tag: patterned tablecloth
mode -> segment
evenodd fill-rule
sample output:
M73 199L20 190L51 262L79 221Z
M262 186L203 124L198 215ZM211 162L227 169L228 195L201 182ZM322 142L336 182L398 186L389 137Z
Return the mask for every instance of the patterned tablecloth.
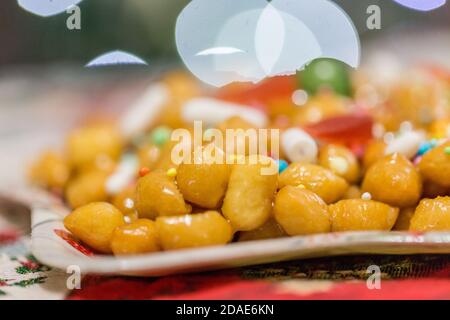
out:
M70 275L61 270L56 270L41 264L33 258L29 251L29 236L21 233L22 227L10 225L10 214L0 213L0 299L393 299L450 299L450 255L384 256L361 256L320 258L196 274L178 275L155 278L109 277L88 275L83 278L80 289L68 290L66 283ZM367 267L375 264L381 268L381 289L368 289L366 278L368 278Z

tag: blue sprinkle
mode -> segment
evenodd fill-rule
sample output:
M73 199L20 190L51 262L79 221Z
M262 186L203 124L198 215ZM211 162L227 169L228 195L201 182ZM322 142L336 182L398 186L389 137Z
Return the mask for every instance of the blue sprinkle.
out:
M418 155L423 155L433 148L433 143L431 142L425 142L421 144L418 151Z
M288 165L288 163L284 160L276 160L276 161L278 165L278 171L280 174L287 169Z

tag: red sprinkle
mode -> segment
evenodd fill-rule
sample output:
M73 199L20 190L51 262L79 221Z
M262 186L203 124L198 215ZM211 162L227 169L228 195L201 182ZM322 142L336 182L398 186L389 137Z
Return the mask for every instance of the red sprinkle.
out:
M140 177L144 177L146 175L150 172L150 169L146 167L142 167L139 171L139 175Z

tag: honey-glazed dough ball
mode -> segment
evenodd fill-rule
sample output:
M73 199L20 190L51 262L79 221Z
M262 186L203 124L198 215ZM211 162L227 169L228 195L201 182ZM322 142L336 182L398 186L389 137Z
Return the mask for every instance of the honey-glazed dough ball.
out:
M227 188L230 172L230 166L225 163L214 163L205 152L194 152L192 156L192 160L189 164L181 163L178 168L178 173L176 178L178 187L186 200L201 207L209 209L215 209L219 208ZM217 147L215 152L220 152L224 158L225 156L224 152ZM193 158L198 157L197 161Z
M439 185L446 187L450 187L450 141L449 141L431 150L424 155L419 164L420 171L424 178Z
M413 231L427 232L430 231L450 231L450 196L444 197L438 197L434 199L423 199L419 204L411 220L410 226L410 230Z
M326 233L331 230L330 215L326 203L316 194L304 188L291 186L284 186L278 193L275 200L274 211L274 215L276 220L288 234L292 236L301 235L306 235L320 233Z
M134 200L136 209L140 218L146 218L153 219L159 216L174 216L186 214L191 211L191 207L185 203L183 196L177 187L173 178L169 177L166 172L159 170L155 171L152 171L139 179L137 183Z
M422 180L420 175L415 167L407 158L402 155L396 153L385 157L371 166L365 175L362 186L362 191L370 193L373 200L381 201L392 206L403 208L413 206L419 201L422 191Z
M112 252L117 256L122 255L129 255L159 251L160 249L158 234L155 222L147 219L139 219L130 224L121 226L116 228L112 236L111 245Z
M94 249L102 253L111 253L111 241L115 229L125 224L123 214L111 204L104 202L94 202L76 209L64 218L64 226L76 237Z
M279 188L282 188L287 185L296 186L303 185L309 190L317 194L328 204L335 202L343 197L348 188L348 184L346 180L334 174L334 173L327 169L317 165L301 163L293 163L284 171L283 171L279 178Z
M332 230L333 232L354 231L368 231L373 230L388 231L392 229L397 219L400 210L383 203L371 200L353 199L349 200L342 200L329 206L330 214L331 212Z
M209 211L202 213L168 217L159 217L155 220L160 239L163 250L169 250L219 245L224 245L231 241L233 234L232 228L225 218L216 211Z
M233 165L231 172L227 191L223 202L222 211L225 217L229 220L235 231L248 231L256 229L260 227L269 219L272 208L272 203L277 187L278 173L276 169L272 174L264 173L264 168L268 168L270 162L273 168L273 160L266 157L253 157L245 157L245 164L237 164Z

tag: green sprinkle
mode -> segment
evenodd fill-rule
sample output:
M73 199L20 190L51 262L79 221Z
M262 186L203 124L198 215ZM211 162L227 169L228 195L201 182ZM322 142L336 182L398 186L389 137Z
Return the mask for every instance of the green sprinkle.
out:
M151 134L151 140L155 145L160 146L164 145L170 138L171 134L171 129L167 127L163 126L154 129Z
M450 155L450 146L449 146L444 149L444 153L447 155Z

